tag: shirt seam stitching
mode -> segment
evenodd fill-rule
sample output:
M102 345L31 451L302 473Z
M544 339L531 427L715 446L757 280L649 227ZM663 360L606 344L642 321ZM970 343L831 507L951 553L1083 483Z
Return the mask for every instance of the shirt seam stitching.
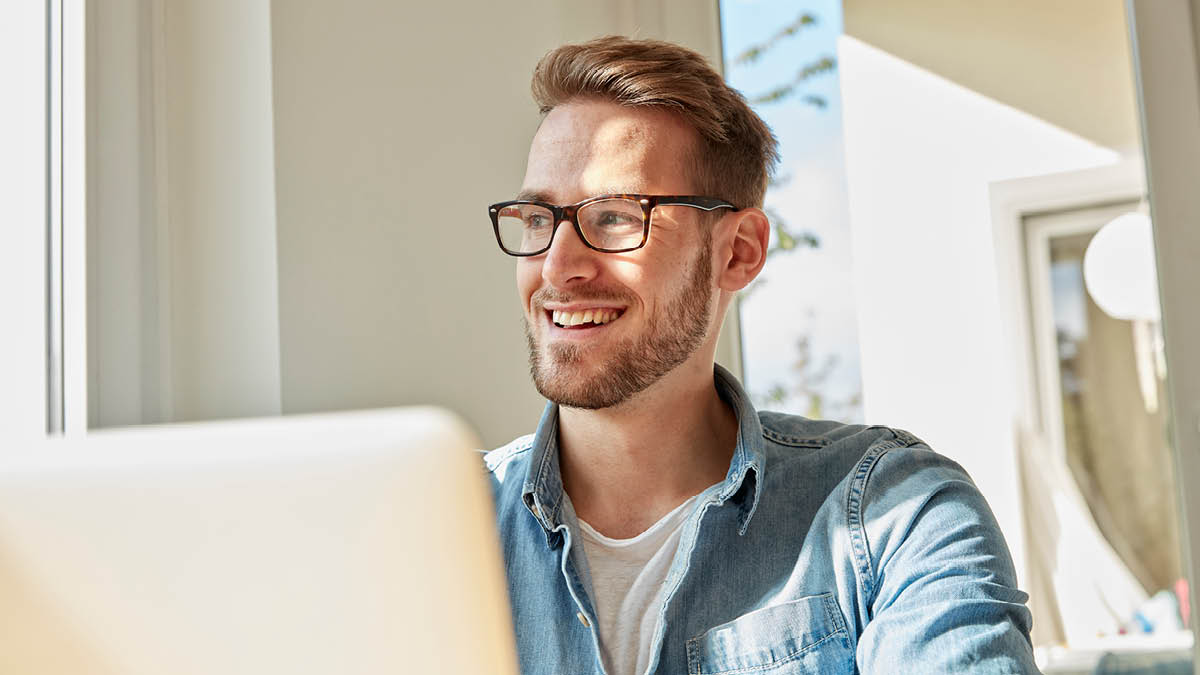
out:
M872 473L879 460L889 451L902 446L896 434L888 429L893 438L882 443L870 451L859 461L847 495L847 524L850 535L852 552L855 558L855 569L865 593L868 607L874 600L877 589L874 581L875 571L871 563L870 546L867 535L863 515L867 486Z
M697 662L697 666L691 675L735 675L739 673L749 673L773 668L793 661L831 639L841 637L844 641L848 640L848 634L845 628L840 628L811 643L809 643L779 659L758 665L704 673L699 664L699 658L691 659ZM688 648L690 659L693 653L693 640L689 640Z
M803 447L819 449L824 447L830 444L829 439L824 437L798 437L786 435L772 430L764 426L762 433L763 437L771 441L794 447Z

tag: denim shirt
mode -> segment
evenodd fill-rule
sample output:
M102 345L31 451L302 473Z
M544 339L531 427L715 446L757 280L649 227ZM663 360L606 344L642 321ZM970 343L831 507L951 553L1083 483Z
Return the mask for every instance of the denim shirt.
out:
M1035 673L1026 594L1016 588L1015 570L1001 532L982 495L960 465L937 454L909 433L897 429L851 425L754 410L736 379L718 365L714 377L718 392L736 413L740 429L726 479L700 494L686 523L666 581L666 595L652 643L649 672L663 675L702 674L780 675L798 673ZM563 489L557 445L558 408L549 404L536 431L484 456L493 489L523 675L571 675L604 672L588 567L574 510Z

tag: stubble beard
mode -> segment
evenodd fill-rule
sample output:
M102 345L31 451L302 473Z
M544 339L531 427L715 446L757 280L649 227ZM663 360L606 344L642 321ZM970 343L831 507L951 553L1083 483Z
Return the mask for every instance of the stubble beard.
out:
M647 327L639 337L626 339L614 347L604 363L599 364L594 375L586 376L580 372L587 358L587 347L571 343L550 345L543 350L527 317L524 323L529 352L531 376L539 393L549 400L563 406L593 410L617 406L643 391L689 358L704 341L713 311L711 288L711 246L705 240L692 264L685 287L665 305L665 311L647 318Z

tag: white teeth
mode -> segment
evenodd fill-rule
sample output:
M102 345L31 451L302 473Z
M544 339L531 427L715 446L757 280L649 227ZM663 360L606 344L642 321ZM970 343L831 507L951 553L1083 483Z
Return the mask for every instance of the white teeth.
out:
M553 322L561 326L574 326L586 323L593 323L597 325L601 325L614 320L619 316L617 310L596 309L573 312L558 310L552 310L551 314Z

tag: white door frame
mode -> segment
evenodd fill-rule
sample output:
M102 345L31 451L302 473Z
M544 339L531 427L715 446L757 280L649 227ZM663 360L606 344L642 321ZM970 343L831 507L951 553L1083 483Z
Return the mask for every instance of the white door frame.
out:
M1200 251L1200 56L1200 0L1126 0L1134 62L1156 250L1168 377L1167 381L1173 444L1180 489L1181 532L1190 587L1193 632L1197 628L1196 614L1200 576L1200 346L1200 313L1195 300L1200 290L1200 265L1195 264ZM1200 674L1200 654L1193 652L1193 671Z

